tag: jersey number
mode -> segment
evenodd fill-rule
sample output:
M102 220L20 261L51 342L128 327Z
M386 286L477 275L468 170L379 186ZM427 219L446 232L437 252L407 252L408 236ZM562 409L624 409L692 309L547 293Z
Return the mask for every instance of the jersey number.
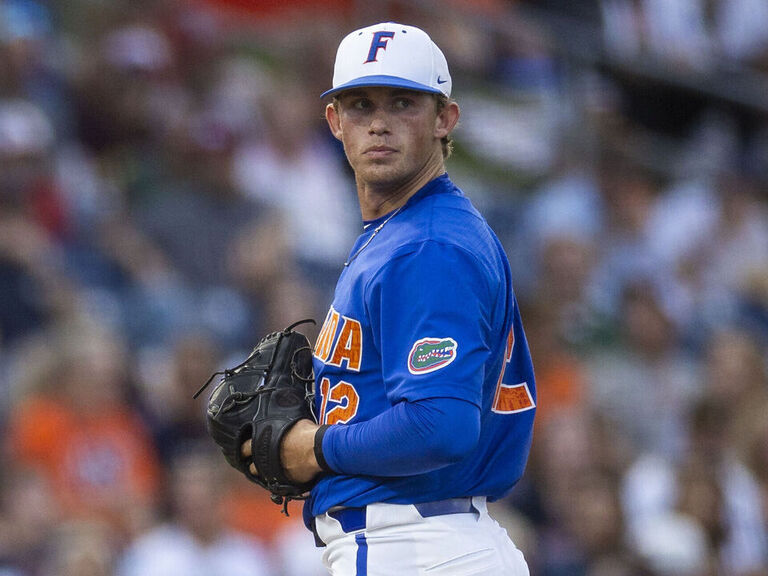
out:
M512 414L528 410L536 407L529 389L527 382L512 385L504 384L503 379L507 366L512 357L512 353L514 345L514 329L512 329L508 336L504 360L501 372L498 379L492 407L493 412L500 414Z
M320 388L322 396L322 401L319 420L321 424L343 424L348 422L357 414L359 403L359 395L353 386L347 382L341 381L331 387L329 378L324 377L321 381ZM328 400L337 404L328 411Z

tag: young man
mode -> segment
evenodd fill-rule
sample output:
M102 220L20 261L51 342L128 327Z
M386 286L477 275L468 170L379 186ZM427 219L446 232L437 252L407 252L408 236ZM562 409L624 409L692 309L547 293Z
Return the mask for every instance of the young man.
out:
M444 159L460 108L450 97L451 80L443 53L421 29L394 23L384 23L354 31L341 42L337 55L326 118L333 134L341 141L355 174L364 229L345 263L314 351L317 424L302 420L290 430L282 446L283 465L299 483L320 477L305 507L305 518L325 548L324 563L333 575L449 574L454 575L528 575L526 560L487 512L486 500L504 497L522 475L530 448L536 399L533 369L503 249L487 223L445 173Z

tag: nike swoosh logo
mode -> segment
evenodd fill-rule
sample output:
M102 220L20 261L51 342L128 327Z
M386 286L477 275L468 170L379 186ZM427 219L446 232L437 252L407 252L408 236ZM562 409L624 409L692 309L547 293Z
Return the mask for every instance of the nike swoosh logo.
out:
M444 80L439 76L438 75L437 82L439 84L443 84L447 82L449 80Z

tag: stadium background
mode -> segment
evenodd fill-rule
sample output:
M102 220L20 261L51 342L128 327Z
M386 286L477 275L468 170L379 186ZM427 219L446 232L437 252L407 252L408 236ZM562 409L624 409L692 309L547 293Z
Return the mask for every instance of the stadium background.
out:
M224 467L205 435L200 402L190 397L213 370L239 359L262 334L309 315L322 320L335 277L359 226L353 183L338 144L327 133L318 96L330 83L333 50L344 33L358 26L392 18L425 27L447 54L463 114L448 172L484 211L507 247L537 370L540 403L531 463L521 484L494 508L538 576L757 576L768 571L768 0L412 1L408 2L220 0L0 0L0 576L254 575L303 576L322 574L310 534L301 527L298 505L286 520L261 492Z

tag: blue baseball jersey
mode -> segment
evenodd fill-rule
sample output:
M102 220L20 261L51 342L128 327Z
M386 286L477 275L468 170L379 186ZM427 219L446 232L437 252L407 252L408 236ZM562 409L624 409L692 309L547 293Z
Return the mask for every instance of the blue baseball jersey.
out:
M508 260L497 237L466 196L444 174L433 180L411 197L400 211L370 223L351 251L350 262L340 275L333 300L315 345L316 411L320 423L343 426L365 422L403 402L416 402L438 398L458 399L476 405L480 411L479 442L463 460L420 474L393 476L382 470L380 475L326 474L314 487L308 504L311 515L319 515L334 506L361 506L375 502L414 503L464 496L486 496L493 501L507 494L523 474L530 448L536 401L533 366L513 290ZM386 221L373 239L374 230ZM458 436L462 429L451 431Z

